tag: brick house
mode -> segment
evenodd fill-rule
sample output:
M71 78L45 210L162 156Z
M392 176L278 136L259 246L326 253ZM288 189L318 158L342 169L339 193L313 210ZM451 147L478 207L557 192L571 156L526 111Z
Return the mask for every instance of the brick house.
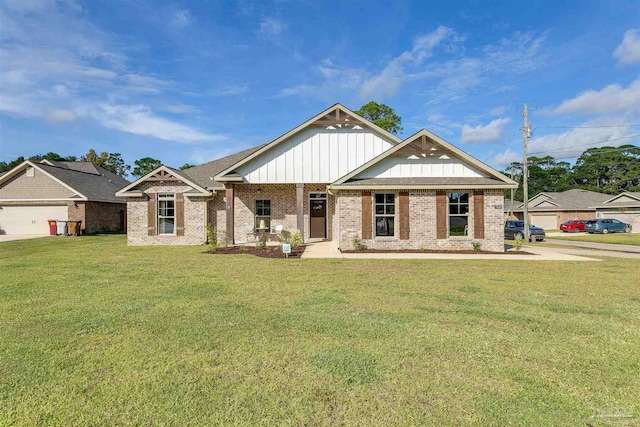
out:
M130 183L125 179L88 162L67 162L43 160L39 163L26 161L0 176L0 234L7 234L11 235L24 234L42 235L49 234L48 219L58 220L81 221L81 229L83 233L92 233L108 231L124 231L126 224L126 203L115 195L115 191Z
M336 104L271 142L192 168L180 171L162 166L119 191L116 196L126 198L128 206L128 244L133 245L164 244L203 244L206 239L206 224L226 234L231 244L252 241L256 233L300 230L304 239L326 239L334 241L341 249L352 249L354 236L360 238L369 248L392 249L470 249L472 241L479 241L483 250L503 252L503 190L517 187L517 183L430 132L423 130L403 140L360 117L340 104Z

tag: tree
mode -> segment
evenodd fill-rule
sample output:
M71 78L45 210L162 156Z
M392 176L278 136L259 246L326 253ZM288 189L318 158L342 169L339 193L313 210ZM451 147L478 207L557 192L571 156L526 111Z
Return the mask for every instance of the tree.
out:
M25 161L25 157L21 156L16 159L12 161L8 162L4 161L0 162L0 173L6 172L12 169Z
M356 113L357 114L371 122L395 135L396 135L404 129L401 126L401 117L395 114L394 110L390 107L384 104L379 104L373 101L371 101L360 108Z
M133 170L132 175L136 177L141 177L149 173L162 165L161 161L153 158L148 157L145 157L134 162L135 166Z
M126 176L131 167L125 164L120 153L111 153L103 152L98 155L94 149L90 149L81 159L83 161L88 161L95 165L120 176Z
M585 151L577 160L573 170L572 178L576 185L582 188L611 194L615 194L622 191L640 191L640 148L633 145L623 145L619 147L607 147L591 148Z
M189 163L186 163L180 167L180 170L183 170L191 168L197 166Z
M570 164L566 162L558 162L552 156L538 157L533 156L528 158L528 169L529 173L528 182L528 192L529 198L541 192L561 192L570 188L571 170ZM518 162L513 162L504 174L509 176L513 167L515 177L522 175L522 163ZM523 200L523 189L521 185L515 192L514 198L518 200Z
M61 157L58 153L52 152L48 152L46 155L39 154L29 157L29 160L32 161L38 162L42 160L57 161L66 161L70 162L77 161L77 156L71 156Z

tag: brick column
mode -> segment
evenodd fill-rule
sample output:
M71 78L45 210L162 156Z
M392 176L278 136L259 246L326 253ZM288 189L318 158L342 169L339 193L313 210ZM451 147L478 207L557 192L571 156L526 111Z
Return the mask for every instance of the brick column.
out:
M235 244L235 238L234 215L234 184L230 183L225 183L226 193L226 226L227 234L232 245Z
M297 227L301 234L304 242L304 183L296 183L296 205L297 223Z

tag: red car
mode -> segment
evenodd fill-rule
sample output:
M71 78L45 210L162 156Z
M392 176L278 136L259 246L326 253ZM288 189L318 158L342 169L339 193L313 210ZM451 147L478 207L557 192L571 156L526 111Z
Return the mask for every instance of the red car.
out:
M584 232L585 230L585 225L586 221L580 220L570 220L560 225L560 230L564 232Z

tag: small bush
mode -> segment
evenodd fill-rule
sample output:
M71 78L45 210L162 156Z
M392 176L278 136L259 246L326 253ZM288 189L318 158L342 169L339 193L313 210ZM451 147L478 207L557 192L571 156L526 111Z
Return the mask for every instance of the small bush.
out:
M263 250L266 248L267 242L267 233L261 230L258 242L256 244L256 248L259 250Z
M209 225L211 224L206 224L206 228L207 244L208 247L211 252L215 252L218 248L219 246L217 242L217 232L216 228L211 229L213 228Z
M524 244L524 243L523 239L516 239L515 241L514 239L513 247L514 247L516 251L520 251L522 248Z
M298 247L302 244L302 238L300 230L296 230L290 235L289 242L290 244L292 249Z
M367 249L366 245L364 243L360 238L358 235L355 235L352 240L352 242L353 246L356 251L361 251Z
M480 252L481 248L481 242L475 241L473 242L472 243L472 247L474 252Z
M425 252L426 250L426 248L424 244L421 244L418 248L419 251L421 252Z

